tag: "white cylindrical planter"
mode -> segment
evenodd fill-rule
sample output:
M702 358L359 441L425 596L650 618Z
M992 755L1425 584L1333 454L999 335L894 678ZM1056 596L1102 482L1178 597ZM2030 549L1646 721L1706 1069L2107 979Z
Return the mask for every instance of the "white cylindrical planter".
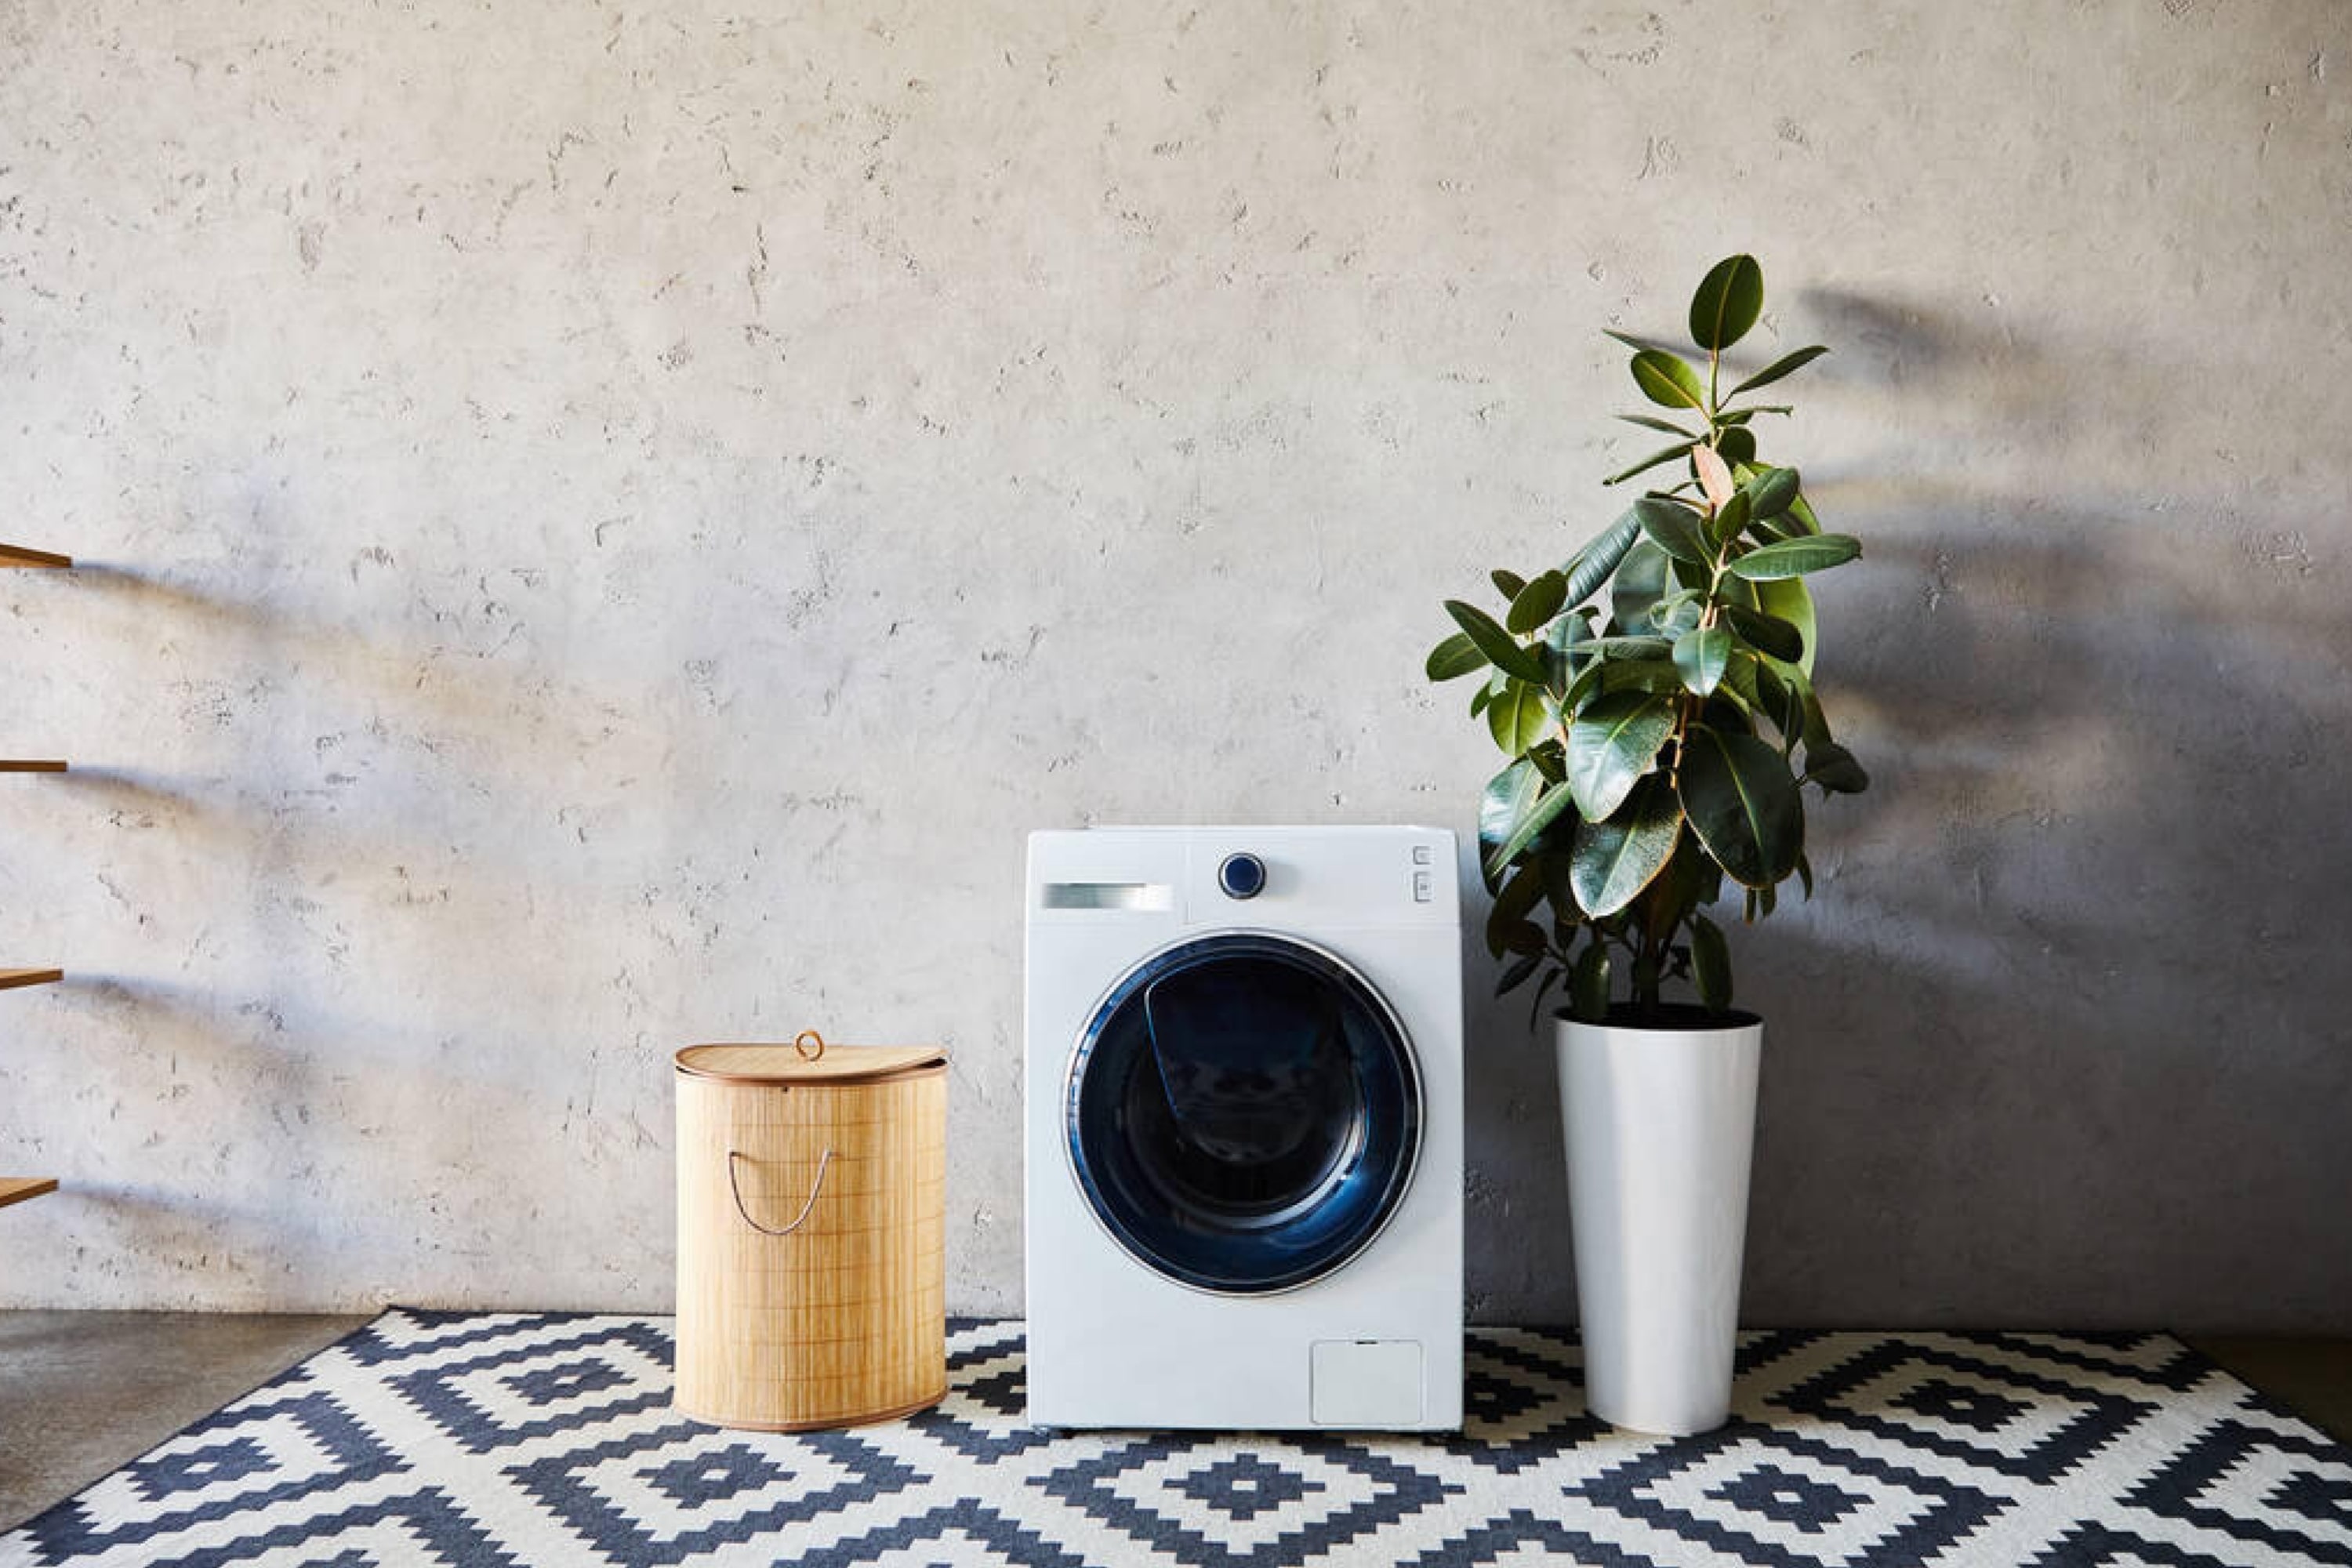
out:
M1731 1015L1726 1026L1682 1029L1591 1025L1560 1017L1556 1031L1588 1408L1614 1426L1677 1436L1712 1429L1728 1417L1762 1029L1749 1015Z

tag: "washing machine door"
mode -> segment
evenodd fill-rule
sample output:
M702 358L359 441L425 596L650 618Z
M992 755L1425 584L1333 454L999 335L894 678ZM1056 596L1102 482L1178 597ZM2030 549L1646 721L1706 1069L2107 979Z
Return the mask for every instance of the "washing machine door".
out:
M1067 1143L1076 1180L1109 1235L1140 1261L1183 1285L1223 1294L1259 1294L1290 1289L1333 1273L1366 1247L1391 1217L1410 1183L1421 1136L1421 1088L1409 1040L1393 1013L1363 977L1335 955L1301 940L1270 933L1227 932L1181 942L1153 955L1123 977L1096 1011L1075 1054L1066 1097Z

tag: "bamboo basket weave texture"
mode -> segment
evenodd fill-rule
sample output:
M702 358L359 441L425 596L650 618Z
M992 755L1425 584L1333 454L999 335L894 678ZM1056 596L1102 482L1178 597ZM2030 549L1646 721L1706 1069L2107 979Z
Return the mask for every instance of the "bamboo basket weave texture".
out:
M828 1047L811 1031L792 1045L703 1045L677 1053L678 1215L676 1405L682 1415L732 1428L797 1430L889 1419L937 1404L946 1391L944 1264L946 1057L938 1048Z

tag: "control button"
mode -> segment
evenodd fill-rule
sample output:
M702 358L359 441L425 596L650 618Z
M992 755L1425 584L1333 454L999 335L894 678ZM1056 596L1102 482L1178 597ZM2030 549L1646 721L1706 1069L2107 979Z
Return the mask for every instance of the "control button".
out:
M1412 847L1412 863L1417 866L1427 866L1433 864L1433 850L1429 845L1416 845Z
M1414 871L1412 875L1412 889L1414 902L1431 902L1433 897L1432 873L1426 871Z
M1264 889L1266 880L1266 869L1263 861L1254 854L1238 853L1226 857L1219 868L1218 879L1222 890L1234 900L1244 900L1255 898Z

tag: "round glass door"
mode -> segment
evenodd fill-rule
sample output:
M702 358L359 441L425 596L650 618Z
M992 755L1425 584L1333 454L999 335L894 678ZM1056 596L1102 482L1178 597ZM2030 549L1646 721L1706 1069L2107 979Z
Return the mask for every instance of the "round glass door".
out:
M1270 934L1235 932L1183 942L1145 961L1112 988L1082 1037L1066 1084L1066 1135L1075 1173L1104 1226L1138 1259L1182 1284L1222 1293L1252 1294L1286 1290L1334 1272L1361 1250L1386 1224L1410 1181L1420 1135L1420 1086L1409 1045L1393 1014L1360 976L1335 956L1301 941Z

